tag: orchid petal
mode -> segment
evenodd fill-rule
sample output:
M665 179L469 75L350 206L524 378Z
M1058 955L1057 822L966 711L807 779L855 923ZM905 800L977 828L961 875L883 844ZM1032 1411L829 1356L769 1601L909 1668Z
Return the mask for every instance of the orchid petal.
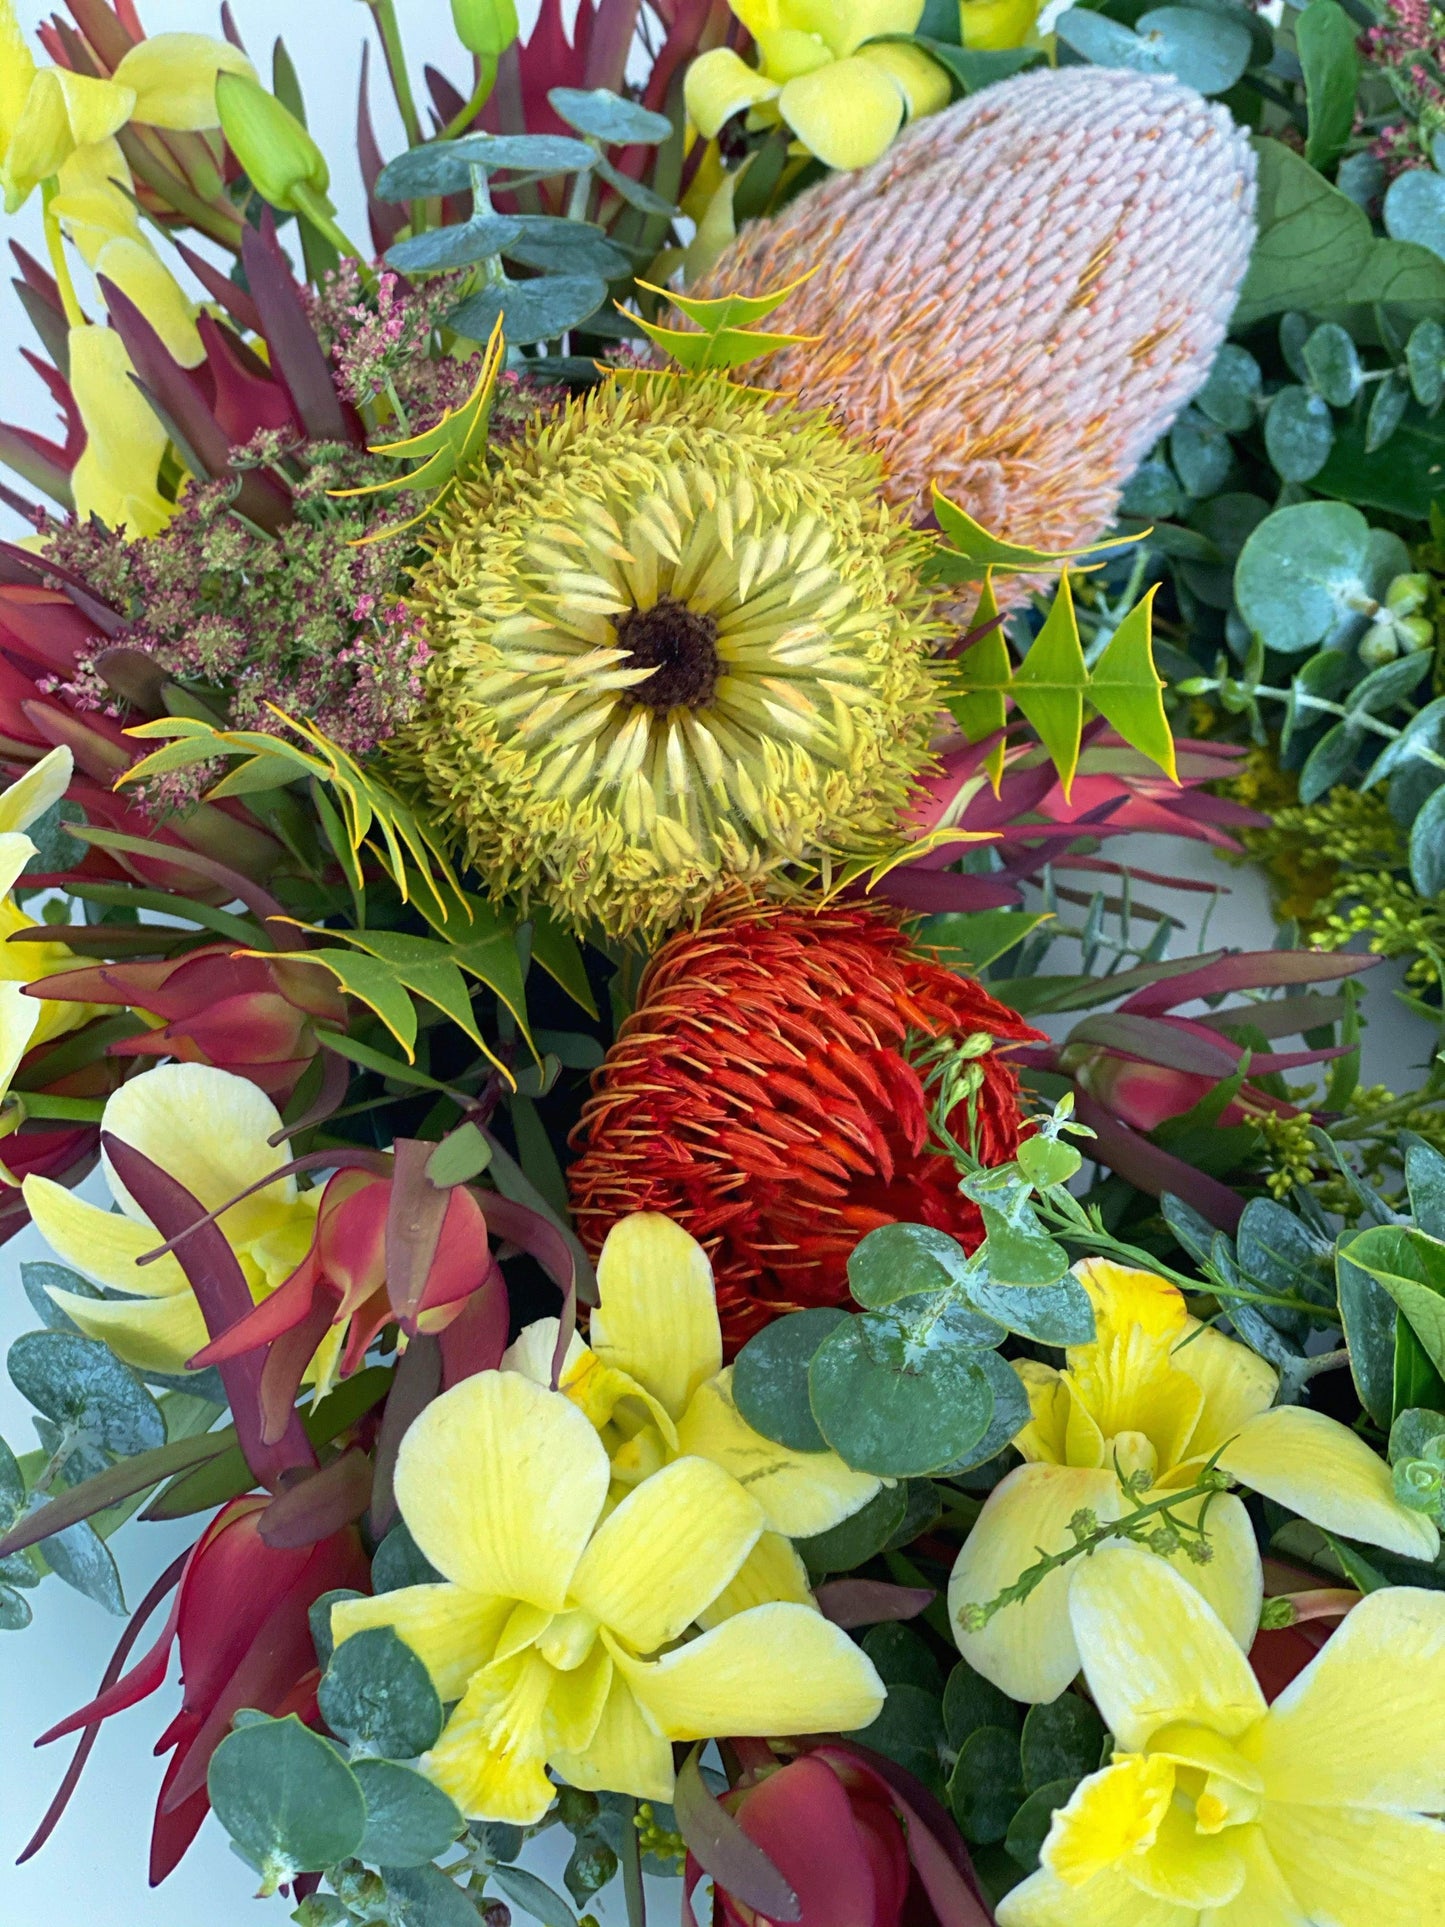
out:
M1263 1594L1263 1571L1254 1528L1244 1503L1235 1495L1218 1495L1209 1500L1202 1497L1187 1501L1176 1509L1177 1519L1186 1526L1195 1524L1202 1515L1211 1556L1201 1565L1189 1557L1187 1540L1165 1560L1211 1606L1241 1650L1248 1651L1258 1630ZM1151 1497L1164 1496L1156 1491Z
M1082 1886L1126 1856L1132 1857L1147 1849L1172 1805L1176 1780L1175 1766L1169 1760L1129 1754L1081 1780L1064 1806L1056 1809L1040 1856L1042 1864L1071 1886Z
M388 1626L424 1663L443 1702L459 1699L473 1675L492 1661L500 1632L513 1606L510 1600L471 1592L461 1587L446 1583L415 1585L360 1599L338 1602L331 1608L331 1630L337 1645L364 1629Z
M0 162L6 156L24 108L37 70L35 60L21 31L12 0L0 6Z
M1441 1892L1445 1889L1445 1823L1413 1814L1280 1804L1267 1804L1261 1814L1261 1827L1270 1852L1299 1909L1299 1921L1341 1923L1341 1927L1421 1927L1439 1917Z
M764 1532L727 1586L696 1617L704 1630L757 1605L786 1601L817 1610L804 1564L789 1539L776 1532Z
M816 1731L849 1731L868 1726L882 1707L885 1692L871 1661L847 1635L816 1612L790 1603L773 1603L741 1612L654 1662L636 1659L608 1639L615 1660L641 1705L670 1740L691 1740L723 1734L779 1736Z
M1445 1810L1445 1729L1438 1712L1445 1695L1445 1593L1399 1586L1370 1593L1351 1612L1316 1657L1273 1703L1266 1721L1244 1749L1264 1777L1266 1802L1294 1802L1331 1808L1332 1822L1345 1806Z
M604 1646L595 1640L591 1650L577 1666L555 1674L549 1694L544 1724L549 1758L556 1759L559 1754L571 1755L584 1752L592 1742L608 1701L614 1674L613 1661Z
M14 212L36 185L54 175L75 147L105 140L125 124L135 103L134 91L111 81L77 73L64 68L48 67L35 72L4 156L7 182L7 211Z
M1203 1406L1186 1449L1192 1458L1208 1458L1219 1446L1272 1404L1278 1384L1278 1373L1248 1347L1205 1326L1192 1324L1188 1335L1176 1345L1170 1357L1174 1368L1193 1380L1203 1394Z
M583 1790L620 1792L641 1799L670 1802L674 1786L672 1748L646 1717L626 1680L614 1668L609 1691L596 1727L586 1749L577 1753L554 1749L551 1762L565 1781Z
M1220 1468L1247 1486L1330 1531L1428 1563L1439 1551L1439 1534L1432 1520L1401 1505L1394 1495L1390 1471L1384 1460L1351 1430L1325 1415L1297 1405L1270 1409L1251 1420L1219 1456Z
M1085 1509L1102 1522L1117 1517L1126 1506L1113 1470L1039 1464L1018 1467L993 1489L961 1550L948 1585L948 1606L956 1643L968 1664L1012 1698L1033 1702L1049 1702L1067 1687L1078 1671L1080 1662L1067 1607L1071 1570L1066 1566L1046 1576L1024 1600L1001 1607L981 1630L966 1630L959 1615L967 1603L985 1604L1010 1585L1044 1553L1057 1553L1073 1543L1069 1520Z
M605 1501L609 1477L608 1457L592 1426L567 1398L535 1386L518 1374L486 1371L464 1380L426 1407L404 1435L398 1456L394 1488L402 1514L424 1556L445 1576L479 1594L501 1594L555 1612L564 1608L571 1579Z
M1124 1875L1109 1868L1079 1887L1066 1884L1044 1868L1005 1895L994 1914L1000 1927L1198 1927L1199 1912L1145 1894ZM1257 1920L1250 1927L1263 1927Z
M572 1580L571 1599L640 1652L652 1653L679 1637L731 1581L757 1541L765 1523L762 1509L734 1478L705 1459L684 1456L642 1482L601 1525L582 1556Z
M711 1267L702 1247L675 1222L657 1213L635 1213L612 1226L596 1265L600 1303L591 1320L591 1344L602 1363L626 1373L660 1401L674 1421L681 1417L698 1386L718 1373L723 1359Z
M197 131L219 128L220 119L215 100L217 76L223 72L240 74L255 81L255 70L245 55L226 41L191 32L168 32L150 36L130 48L114 71L114 82L134 90L135 101L130 118L143 124L181 131Z
M0 1096L7 1092L22 1059L30 1048L44 1008L40 1001L27 995L20 983L0 981Z
M113 530L127 529L132 537L158 532L174 511L156 489L156 476L169 439L166 431L133 380L133 368L123 342L113 329L84 324L69 330L70 387L88 437L71 477L78 519L94 515Z
M1264 1714L1265 1701L1244 1652L1202 1596L1166 1562L1133 1545L1107 1545L1076 1566L1070 1588L1069 1615L1086 1677L1100 1711L1122 1750L1140 1751L1156 1729L1179 1721L1207 1726L1231 1739L1241 1734Z
M73 776L73 755L69 748L62 746L52 750L0 793L0 832L23 831L64 797Z
M832 1528L861 1509L879 1490L878 1478L851 1470L835 1452L793 1452L755 1432L738 1413L732 1398L732 1367L727 1368L698 1389L678 1426L679 1449L715 1462L743 1484L764 1510L770 1528L791 1538L810 1537Z
M191 1293L131 1301L92 1299L53 1287L47 1293L87 1336L103 1341L123 1362L139 1370L173 1374L185 1373L190 1359L208 1342L209 1334L198 1303Z
M943 68L919 47L899 42L881 42L864 47L859 56L888 76L902 96L908 117L913 120L938 111L949 104L952 91L950 80Z
M103 243L92 262L96 274L105 276L135 303L160 338L168 353L182 367L199 367L207 355L195 322L195 309L176 280L146 241L137 236L122 234Z
M715 48L700 55L687 69L684 85L684 100L688 117L706 138L713 138L732 116L743 109L776 97L778 85L752 68L729 48Z
M787 82L778 96L779 110L785 122L809 150L827 166L843 171L868 166L885 152L897 133L904 115L904 98L892 80L869 60L854 55Z
M66 1265L97 1284L151 1299L189 1293L189 1284L177 1258L169 1252L142 1268L136 1260L158 1247L160 1235L148 1224L104 1210L78 1197L69 1188L47 1178L27 1175L21 1188L33 1222L57 1257ZM204 1327L198 1346L207 1342Z
M546 1703L556 1677L544 1660L530 1651L488 1666L476 1674L450 1717L436 1746L421 1759L422 1770L450 1796L466 1817L526 1826L543 1818L556 1793L546 1773L544 1726Z
M1033 32L1040 9L1039 0L960 0L960 28L964 47L977 50L1004 50L1023 46Z

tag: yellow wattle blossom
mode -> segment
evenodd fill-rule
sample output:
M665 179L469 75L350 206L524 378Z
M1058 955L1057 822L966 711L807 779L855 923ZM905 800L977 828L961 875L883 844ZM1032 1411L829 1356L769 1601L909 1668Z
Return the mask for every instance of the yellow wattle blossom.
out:
M763 1507L720 1467L698 1457L682 1456L645 1479L611 1512L606 1511L612 1472L603 1440L576 1403L513 1372L489 1370L459 1383L422 1411L402 1440L395 1476L396 1500L412 1536L444 1580L334 1605L330 1623L338 1643L369 1627L388 1625L423 1659L444 1702L458 1702L422 1769L471 1818L528 1825L542 1818L556 1794L547 1766L571 1785L667 1801L674 1791L672 1742L726 1735L780 1735L866 1726L882 1707L884 1687L862 1649L815 1611L788 1601L755 1604L692 1638L686 1636L734 1579L765 1530Z
M964 1626L962 1608L994 1599L1043 1553L1071 1545L1070 1520L1084 1510L1103 1522L1192 1485L1210 1457L1233 1479L1333 1532L1427 1562L1435 1558L1440 1538L1434 1524L1395 1500L1388 1467L1354 1432L1320 1413L1298 1406L1273 1407L1278 1375L1250 1349L1191 1318L1179 1291L1163 1277L1093 1258L1074 1267L1095 1305L1096 1341L1068 1350L1063 1372L1033 1361L1014 1361L1032 1407L1032 1420L1014 1442L1027 1461L996 1486L963 1546L949 1584L949 1607L959 1648L968 1663L1015 1699L1040 1702L1054 1699L1072 1680L1080 1664L1067 1607L1070 1567L1053 1572L1022 1602L1007 1604L978 1631ZM1254 1531L1242 1501L1226 1492L1207 1501L1208 1563L1194 1563L1182 1544L1168 1561L1211 1605L1238 1644L1247 1651L1258 1629L1263 1575ZM1178 1509L1185 1523L1197 1523L1206 1500L1196 1497ZM1124 1493L1119 1475L1138 1477L1142 1501Z
M31 1049L85 1023L92 1013L90 1007L74 1003L43 1001L25 994L25 986L76 966L79 960L63 943L10 943L14 934L39 927L17 904L12 891L37 848L24 832L64 796L74 770L70 749L59 746L0 793L0 1099L6 1092L23 1056Z
M705 1626L762 1599L785 1598L812 1609L805 1568L789 1541L826 1531L863 1507L879 1490L877 1478L850 1470L834 1452L793 1452L757 1434L738 1414L731 1395L732 1368L722 1369L722 1347L710 1263L702 1247L682 1228L661 1214L635 1213L619 1221L609 1233L598 1261L599 1307L591 1314L591 1347L574 1335L558 1386L595 1426L609 1455L613 1501L682 1455L707 1460L737 1481L761 1507L766 1528L728 1585L702 1616ZM559 1323L549 1318L528 1326L503 1358L503 1367L549 1387Z
M761 67L754 69L728 48L715 48L690 65L684 82L687 115L705 137L712 138L730 117L746 107L753 125L785 124L805 149L832 168L846 171L870 164L888 148L904 120L934 112L948 103L951 90L947 74L920 48L877 36L913 34L922 16L924 0L728 0L732 10L756 41Z
M134 1295L126 1299L95 1300L55 1288L51 1296L85 1333L104 1341L124 1362L145 1370L178 1373L210 1337L185 1273L172 1253L142 1268L136 1261L163 1240L104 1162L116 1213L87 1202L63 1185L33 1174L24 1180L24 1197L37 1228L61 1261L98 1285ZM160 1065L126 1082L106 1101L101 1127L142 1153L183 1184L209 1212L290 1160L290 1144L267 1141L282 1128L280 1115L270 1098L246 1078L197 1062ZM258 1302L281 1284L304 1258L312 1240L321 1190L298 1191L294 1176L284 1176L234 1205L217 1219Z
M1413 1588L1380 1589L1361 1601L1311 1664L1268 1707L1244 1655L1211 1607L1166 1564L1134 1546L1106 1547L1080 1566L1072 1581L1068 1613L1088 1684L1118 1748L1111 1764L1085 1779L1055 1816L1036 1873L1005 1896L996 1909L999 1927L1361 1927L1423 1927L1440 1920L1445 1881L1445 1825L1433 1816L1445 1809L1445 1728L1438 1711L1445 1688L1445 1594Z

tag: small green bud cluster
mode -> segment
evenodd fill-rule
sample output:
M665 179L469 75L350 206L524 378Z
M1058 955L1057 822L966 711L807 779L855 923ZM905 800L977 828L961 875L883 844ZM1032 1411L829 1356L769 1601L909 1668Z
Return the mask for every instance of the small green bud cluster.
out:
M1360 661L1369 669L1379 667L1401 655L1415 653L1432 645L1435 638L1435 626L1429 616L1421 613L1430 595L1430 577L1422 572L1397 575L1388 586L1383 603L1377 605L1374 619L1359 644Z

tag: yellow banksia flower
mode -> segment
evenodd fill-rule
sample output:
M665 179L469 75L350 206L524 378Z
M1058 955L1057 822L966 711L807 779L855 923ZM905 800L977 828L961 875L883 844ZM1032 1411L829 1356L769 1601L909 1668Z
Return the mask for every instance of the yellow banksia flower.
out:
M668 928L726 883L883 851L928 757L937 693L929 658L940 630L918 572L928 543L880 498L878 460L819 415L722 380L645 374L608 380L500 449L490 471L456 489L427 533L432 553L413 586L431 652L423 709L398 748L398 764L490 887L616 935Z
M836 412L843 425L882 455L890 500L922 512L933 483L993 533L1050 552L1085 546L1111 524L1122 483L1205 377L1226 329L1253 242L1254 165L1245 133L1222 108L1170 79L1082 67L1039 71L979 92L909 126L876 165L819 183L774 217L750 223L693 292L781 286L818 267L780 313L781 325L822 342L791 349L762 364L755 380Z

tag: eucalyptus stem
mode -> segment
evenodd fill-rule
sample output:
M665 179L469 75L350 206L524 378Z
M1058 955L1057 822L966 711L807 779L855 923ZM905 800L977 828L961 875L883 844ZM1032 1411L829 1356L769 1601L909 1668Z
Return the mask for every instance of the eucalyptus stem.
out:
M642 1868L640 1838L636 1824L637 1801L628 1798L624 1804L624 1825L619 1857L628 1927L646 1927L646 1902Z

